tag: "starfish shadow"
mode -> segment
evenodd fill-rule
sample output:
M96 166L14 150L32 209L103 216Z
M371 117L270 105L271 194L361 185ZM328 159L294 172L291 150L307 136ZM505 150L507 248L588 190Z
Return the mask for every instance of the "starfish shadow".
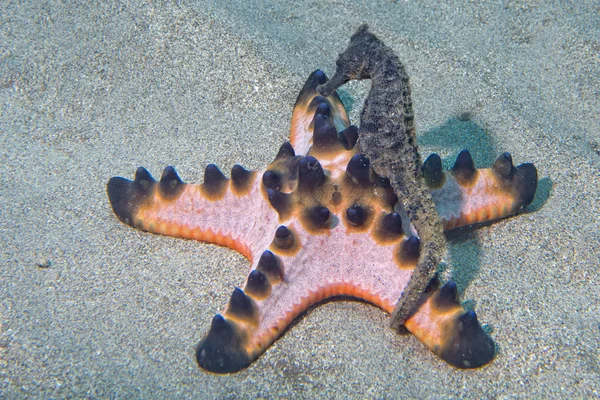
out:
M445 169L451 169L457 154L465 148L471 153L478 167L486 167L491 166L502 151L497 145L493 136L489 135L486 129L473 121L471 113L466 112L458 116L449 118L444 124L418 135L419 144L421 148L428 148L445 149L446 157L441 157ZM481 266L482 248L476 232L480 228L494 224L496 220L464 227L445 232L448 241L449 265L445 264L439 269L442 274L446 269L450 269L452 278L456 282L459 293L463 293L469 284L477 275ZM538 182L536 194L533 202L524 208L522 212L518 214L535 212L542 208L550 196L553 184L551 179L546 177ZM471 309L475 306L473 301L468 301L464 304L467 309Z
M525 213L536 212L542 208L546 203L551 195L554 184L552 180L548 176L539 180L538 182L536 194L532 203L525 208Z
M448 118L445 123L418 135L420 149L427 148L443 149L442 163L445 169L452 168L454 161L461 150L468 149L478 167L486 167L492 165L499 153L493 136L489 135L484 127L472 121L470 113L466 112L458 116ZM453 230L445 233L448 243L448 264L443 264L440 269L440 273L443 277L446 268L450 270L450 274L455 282L459 293L463 293L471 281L477 276L481 266L482 248L473 225ZM471 309L475 306L469 302L465 305ZM426 155L421 153L424 160Z

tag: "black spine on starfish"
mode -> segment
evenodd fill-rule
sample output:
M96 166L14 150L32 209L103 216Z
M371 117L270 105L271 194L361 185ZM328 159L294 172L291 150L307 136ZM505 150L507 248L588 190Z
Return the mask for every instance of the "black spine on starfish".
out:
M438 355L447 362L459 368L476 368L486 364L494 357L495 349L495 345L491 339L482 328L477 319L476 313L471 310L459 316L456 326L459 328L452 332L452 336L449 341L451 345L441 351Z
M499 176L503 178L510 178L514 174L515 170L512 160L512 156L507 151L499 156L493 165L492 170Z
M145 168L139 167L136 171L133 182L120 177L114 177L110 179L107 188L112 206L115 213L121 221L129 225L134 225L133 217L136 213L139 207L148 202L156 184L156 182Z
M346 210L346 217L349 223L355 226L360 226L364 224L367 219L368 215L368 211L363 207L359 205L354 205Z
M435 304L438 308L442 309L457 305L459 304L457 299L458 297L457 289L456 285L453 281L449 281L436 293L433 300Z
M227 373L236 372L248 366L253 360L249 358L246 352L242 347L244 340L239 330L234 323L225 319L221 315L217 314L212 321L210 329L207 335L199 344L196 349L196 358L199 366L206 370L218 373Z
M270 250L265 250L262 254L260 258L258 263L257 270L258 270L265 274L271 284L279 282L284 280L284 272L282 268L281 263L278 258Z
M317 107L317 112L314 117L313 122L314 129L313 144L315 148L327 149L342 145L338 139L338 134L336 128L330 123L329 114L330 113L328 103L323 103Z
M257 311L256 306L251 298L246 295L243 290L236 287L230 299L230 302L227 311L227 313L243 319L248 319L253 320L257 318Z
M423 176L426 183L430 188L438 188L442 187L445 181L445 175L442 168L442 162L440 156L437 154L433 153L426 159L423 165L422 170Z
M370 184L370 171L371 173L370 164L368 158L363 154L360 153L353 156L348 163L346 170L346 174L357 184L365 186Z
M491 169L500 179L505 190L514 194L520 206L530 204L533 200L537 187L537 170L533 164L529 163L522 164L517 167L514 167L510 153L506 152L497 158Z
M321 228L327 228L330 220L330 213L329 209L323 206L317 206L305 209L302 217L305 224L309 226L309 230L311 227L311 231Z
M388 232L394 234L399 235L403 233L401 216L396 212L392 212L392 213L385 215L382 221L383 228Z
M258 299L263 299L269 296L271 290L271 286L266 275L258 269L254 269L249 275L245 289L246 292L251 295Z
M401 252L401 257L406 263L416 262L420 254L421 242L419 238L415 236L411 236L406 240L403 243L400 250Z
M213 201L217 200L223 197L227 188L228 179L224 175L216 165L212 164L208 164L205 169L204 178L202 185L202 191L205 196L209 199Z
M231 171L231 177L232 189L235 194L239 196L243 195L247 195L251 187L255 173L247 170L241 166L236 164Z
M265 188L270 189L279 190L281 186L281 179L280 175L276 172L271 170L266 170L268 171L265 171L262 178L262 182Z
M278 159L294 157L295 155L295 151L292 146L289 142L284 142L280 147L280 148L276 157L276 161Z
M282 250L288 250L292 248L294 244L294 236L291 230L284 226L280 226L276 231L273 243L276 247Z
M454 165L451 170L454 174L458 182L466 185L470 183L475 177L477 173L474 162L471 155L469 151L465 149L460 152L456 159Z
M292 195L284 193L274 189L267 189L267 194L269 202L273 208L277 211L281 219L287 219L291 213L293 204L292 203Z
M319 161L314 157L308 156L301 159L299 164L298 187L300 191L308 190L309 191L322 185L326 178L322 167Z
M280 148L274 161L263 174L262 178L262 184L265 189L285 193L294 190L297 184L299 163L304 157L295 155L295 151L289 142L285 142ZM290 210L286 208L290 203L282 198L279 194L269 192L269 196L273 198L277 204L272 204L279 213L282 218L287 218L286 212Z
M177 174L175 170L172 166L168 166L164 171L159 182L159 186L161 194L166 199L172 199L178 197L183 189L184 185L182 181Z

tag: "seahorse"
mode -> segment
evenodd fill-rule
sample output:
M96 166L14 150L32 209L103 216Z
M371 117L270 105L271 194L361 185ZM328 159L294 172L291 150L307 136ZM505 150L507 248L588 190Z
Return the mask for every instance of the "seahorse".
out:
M411 96L411 89L407 72L394 51L369 31L368 25L363 24L352 37L346 50L340 54L336 62L336 72L330 80L316 88L318 92L324 96L328 96L341 86L350 80L371 79L371 88L361 113L358 133L360 150L367 156L374 171L380 176L387 178L404 208L421 242L421 249L417 264L409 283L400 298L392 315L390 324L393 329L400 330L405 321L410 317L419 300L437 271L438 265L445 251L445 238L443 234L443 226L428 188L422 176L422 164L417 145Z

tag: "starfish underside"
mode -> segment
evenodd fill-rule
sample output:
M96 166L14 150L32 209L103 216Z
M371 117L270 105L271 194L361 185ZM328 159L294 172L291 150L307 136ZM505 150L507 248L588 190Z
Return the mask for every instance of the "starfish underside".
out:
M419 254L419 238L410 235L410 224L402 220L402 210L389 183L371 170L368 159L356 149L357 128L350 125L345 109L336 93L326 98L318 95L315 88L326 81L325 73L316 70L308 79L297 99L292 118L290 143L284 143L272 164L263 170L251 172L235 165L228 180L213 164L206 166L203 184L184 184L171 166L167 167L157 183L143 167L138 168L133 182L116 176L108 182L108 195L114 211L121 221L141 230L224 245L240 252L250 260L252 270L241 287L235 289L225 310L214 317L208 334L198 345L196 355L199 365L206 370L219 373L235 372L246 367L259 357L296 317L309 306L332 296L345 295L363 299L389 312L393 310L410 278ZM431 155L423 165L423 176L430 189L446 230L509 216L533 200L538 174L531 163L514 167L509 153L502 154L490 169L476 169L469 153L463 150L451 170L443 172L439 155ZM434 353L452 365L462 368L477 367L489 362L494 357L494 343L481 327L473 311L466 312L458 301L455 284L450 281L440 288L435 281L404 326Z

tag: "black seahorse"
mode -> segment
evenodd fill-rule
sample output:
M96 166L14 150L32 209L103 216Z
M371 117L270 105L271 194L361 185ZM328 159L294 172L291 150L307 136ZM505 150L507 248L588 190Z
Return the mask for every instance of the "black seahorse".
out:
M417 266L391 317L391 327L398 330L412 313L419 299L434 276L445 249L445 238L443 234L443 227L428 188L422 177L422 164L417 147L409 79L404 67L394 52L372 33L366 24L360 26L355 34L351 37L349 45L345 51L338 56L336 73L330 80L316 89L325 97L350 80L371 79L371 88L360 117L359 138L360 150L369 158L371 166L378 175L388 178L400 202L404 207L421 241L421 249Z

